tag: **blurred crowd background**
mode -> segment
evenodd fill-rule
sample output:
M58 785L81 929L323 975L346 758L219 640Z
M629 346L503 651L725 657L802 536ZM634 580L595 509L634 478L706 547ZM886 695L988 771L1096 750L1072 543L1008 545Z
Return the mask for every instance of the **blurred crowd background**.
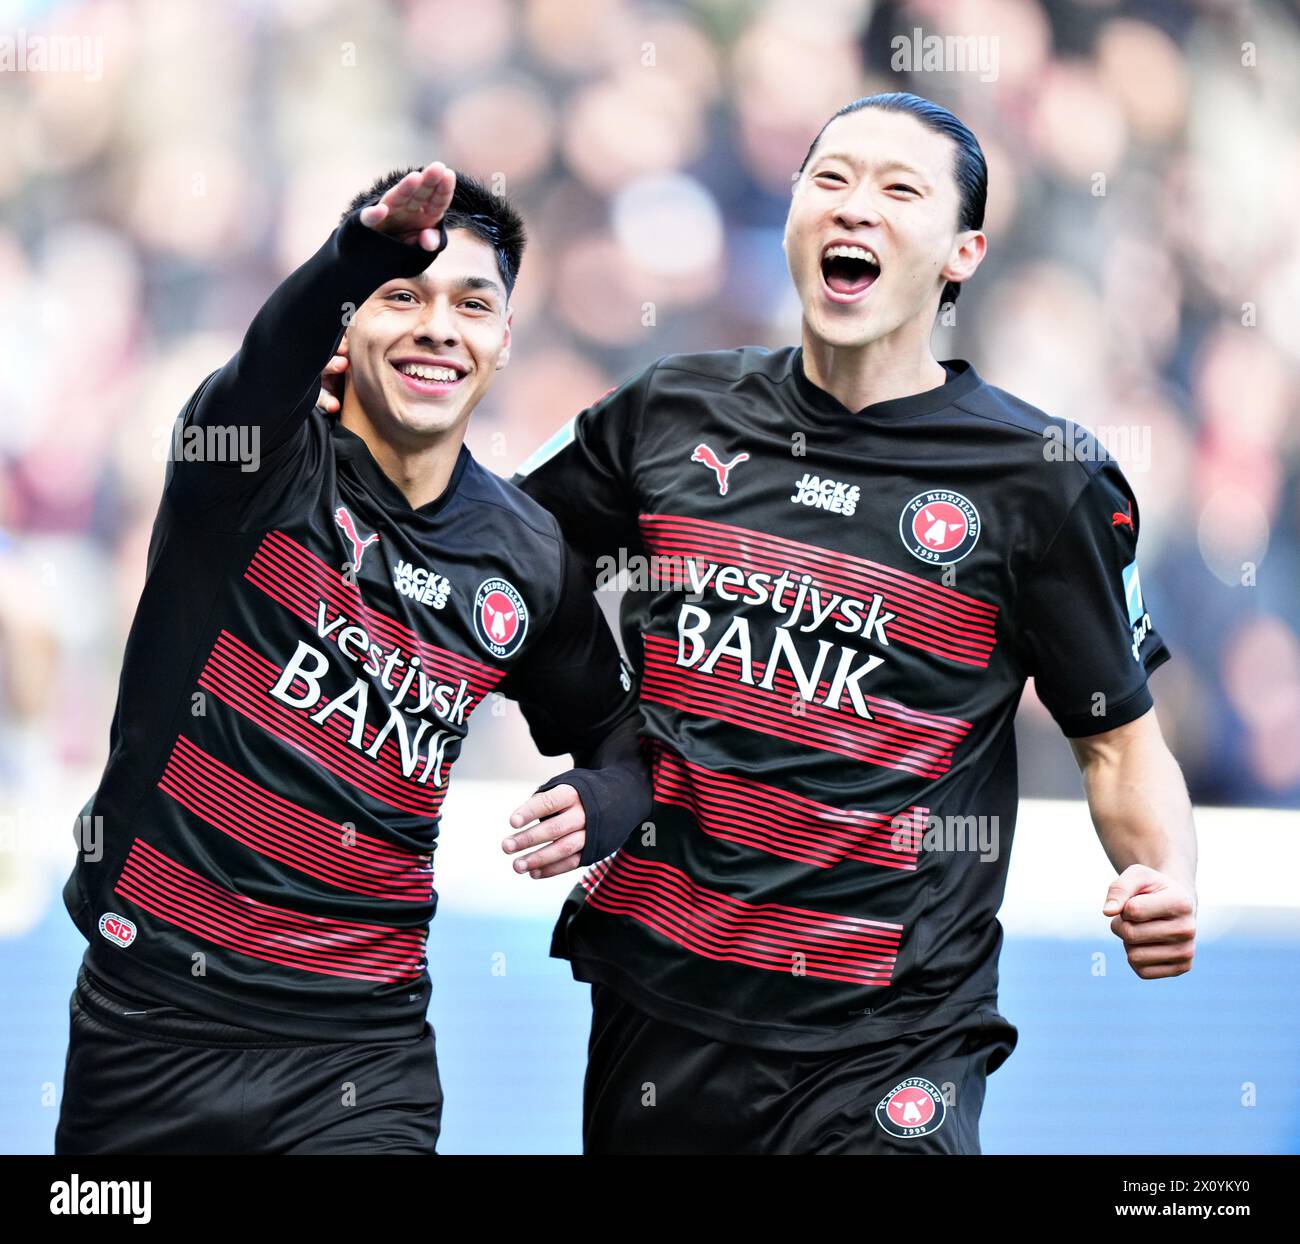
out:
M229 356L265 294L324 240L350 196L386 169L441 159L503 187L524 212L531 236L515 295L515 353L473 418L469 445L488 467L506 476L538 443L612 384L666 352L797 341L800 314L779 246L793 175L819 126L843 103L878 90L910 89L953 108L979 136L990 165L989 256L934 340L938 358L969 357L987 380L1108 437L1140 498L1142 577L1148 608L1176 658L1153 678L1161 719L1198 803L1300 807L1300 332L1296 206L1300 199L1300 21L1285 4L992 0L871 4L868 0L704 0L686 5L616 0L429 0L419 2L115 0L76 4L0 3L0 34L13 49L37 36L79 39L88 56L80 68L6 64L0 75L0 812L11 831L52 821L64 859L72 817L99 778L126 631L140 592L171 422L200 379ZM1080 781L1067 747L1030 690L1019 719L1024 794L1077 797ZM480 715L458 774L491 777L540 773L522 721ZM48 872L6 892L10 930L51 900ZM966 36L982 63L917 62L918 40Z

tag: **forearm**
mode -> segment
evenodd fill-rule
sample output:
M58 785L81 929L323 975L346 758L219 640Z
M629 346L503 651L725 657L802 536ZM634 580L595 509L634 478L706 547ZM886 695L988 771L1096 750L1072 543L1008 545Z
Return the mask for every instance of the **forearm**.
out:
M627 714L596 744L574 753L575 768L556 776L538 789L542 791L566 782L578 791L586 814L586 842L581 863L586 865L606 857L620 847L630 832L649 817L653 804L651 777L639 739L641 721L639 710Z
M254 318L236 355L206 384L191 419L198 424L253 424L262 426L264 438L274 443L295 414L307 414L319 390L321 369L333 354L346 326L346 317L388 279L421 273L432 258L429 252L362 225L355 212L335 230L319 250L276 288Z
M1140 863L1175 878L1194 891L1197 853L1192 807L1180 768L1155 728L1126 741L1094 746L1082 768L1087 803L1102 846L1117 872Z

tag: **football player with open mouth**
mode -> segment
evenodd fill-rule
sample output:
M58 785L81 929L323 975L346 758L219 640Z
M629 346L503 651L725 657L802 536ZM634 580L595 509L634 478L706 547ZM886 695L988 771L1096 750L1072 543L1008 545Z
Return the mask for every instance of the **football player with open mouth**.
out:
M553 512L592 570L641 555L681 569L679 590L628 591L621 611L625 645L637 666L655 777L654 833L636 834L571 891L552 946L594 988L583 1139L587 1153L977 1153L985 1078L1012 1054L1019 1032L997 1009L999 920L1018 800L1014 718L1027 679L1072 745L1100 842L1117 875L1098 905L1143 980L1188 972L1194 955L1196 842L1187 788L1158 727L1146 676L1170 656L1143 598L1137 567L1138 504L1120 468L1087 433L1087 453L1053 454L1071 425L984 381L966 359L936 360L930 342L939 308L954 302L985 256L986 163L974 134L950 111L909 93L866 97L842 108L814 139L795 180L784 233L785 257L803 309L800 345L669 355L598 399L521 467L516 482Z

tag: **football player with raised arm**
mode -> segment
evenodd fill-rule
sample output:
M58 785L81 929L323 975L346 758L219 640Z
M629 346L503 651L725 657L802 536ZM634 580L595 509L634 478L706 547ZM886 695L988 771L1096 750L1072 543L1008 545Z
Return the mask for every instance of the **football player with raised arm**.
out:
M650 809L634 684L553 516L478 464L463 444L467 421L511 350L510 298L524 246L520 218L505 200L438 163L386 177L358 196L322 248L282 283L255 317L236 355L200 385L180 415L151 542L145 585L127 643L106 771L83 812L80 854L64 902L89 943L71 1002L71 1033L56 1142L58 1153L434 1153L443 1106L429 1006L428 927L436 906L433 860L448 781L473 713L493 692L517 699L540 751L577 761L518 809L519 823L576 867L607 856ZM315 406L319 374L346 332L353 362L334 417Z

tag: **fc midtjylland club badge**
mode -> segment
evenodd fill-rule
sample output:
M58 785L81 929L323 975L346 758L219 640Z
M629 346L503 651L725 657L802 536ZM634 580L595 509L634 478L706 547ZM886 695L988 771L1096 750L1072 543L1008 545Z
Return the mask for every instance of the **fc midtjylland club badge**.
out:
M946 1104L940 1092L932 1082L922 1077L911 1077L902 1081L882 1098L875 1111L876 1120L883 1130L896 1137L910 1138L928 1135L941 1128L946 1116Z
M499 658L509 657L520 647L526 633L528 618L527 609L519 592L510 582L501 578L489 578L479 585L475 596L474 617L477 636L490 653Z
M947 565L964 558L975 546L981 530L981 520L975 507L964 495L946 490L929 490L914 497L903 508L899 525L900 536L905 546L914 557L931 564Z

